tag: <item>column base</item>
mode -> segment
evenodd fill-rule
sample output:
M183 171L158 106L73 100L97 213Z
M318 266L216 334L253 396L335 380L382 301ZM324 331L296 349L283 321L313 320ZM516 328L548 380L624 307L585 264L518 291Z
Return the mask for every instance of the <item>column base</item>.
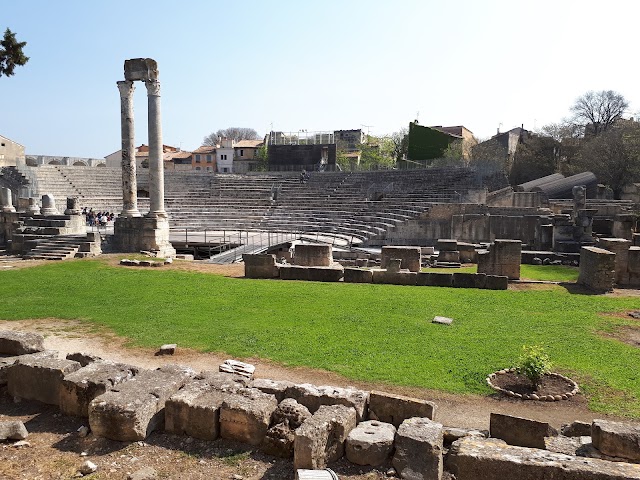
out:
M150 218L168 218L168 215L166 211L162 210L160 211L151 211L146 214L145 217Z
M154 218L145 216L143 217L118 217L114 224L114 245L117 250L123 252L138 252L143 250L156 252L157 255L164 258L175 257L176 252L169 240L169 224L167 218Z
M139 212L137 208L132 208L134 209L123 209L119 215L119 217L126 217L130 218L135 217L140 217L142 216L140 212Z

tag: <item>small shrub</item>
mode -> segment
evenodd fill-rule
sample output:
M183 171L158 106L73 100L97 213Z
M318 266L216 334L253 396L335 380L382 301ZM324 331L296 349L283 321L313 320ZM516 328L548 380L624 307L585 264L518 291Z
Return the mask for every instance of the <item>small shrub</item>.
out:
M523 352L519 359L517 367L517 372L526 376L531 381L534 386L537 386L544 375L550 372L552 364L548 356L544 351L543 347L534 345L529 347L525 345L523 348Z

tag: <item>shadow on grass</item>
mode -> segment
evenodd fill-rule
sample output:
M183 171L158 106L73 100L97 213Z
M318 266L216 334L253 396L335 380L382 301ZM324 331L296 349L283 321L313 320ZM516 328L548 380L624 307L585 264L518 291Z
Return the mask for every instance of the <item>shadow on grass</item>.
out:
M595 291L581 284L576 283L572 282L560 282L559 285L567 290L569 293L579 295L601 295L607 292Z

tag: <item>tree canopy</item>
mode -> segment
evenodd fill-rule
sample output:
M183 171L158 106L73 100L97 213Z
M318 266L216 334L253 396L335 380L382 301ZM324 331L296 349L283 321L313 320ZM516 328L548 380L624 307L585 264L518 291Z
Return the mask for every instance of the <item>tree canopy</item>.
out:
M617 120L621 118L629 106L628 101L620 94L611 90L603 90L598 92L590 91L584 94L577 99L571 109L575 123L585 127L585 135L589 134L595 136L609 129Z
M224 129L220 129L204 137L203 141L203 145L214 146L219 143L219 138L224 138L233 139L234 141L247 140L257 140L259 137L255 129L244 127L231 127Z
M5 76L10 76L14 75L14 70L16 66L22 66L26 64L29 59L30 58L24 55L23 50L27 43L25 42L18 42L15 37L15 35L8 27L4 34L3 38L0 42L0 77Z

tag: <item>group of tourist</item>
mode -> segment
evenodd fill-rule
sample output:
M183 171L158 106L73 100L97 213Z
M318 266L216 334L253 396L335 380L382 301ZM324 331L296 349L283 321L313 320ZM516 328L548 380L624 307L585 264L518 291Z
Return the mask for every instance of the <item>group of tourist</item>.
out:
M113 221L115 217L115 214L107 211L102 212L94 212L92 208L83 207L82 214L85 216L87 225L90 226L107 226L109 222Z

